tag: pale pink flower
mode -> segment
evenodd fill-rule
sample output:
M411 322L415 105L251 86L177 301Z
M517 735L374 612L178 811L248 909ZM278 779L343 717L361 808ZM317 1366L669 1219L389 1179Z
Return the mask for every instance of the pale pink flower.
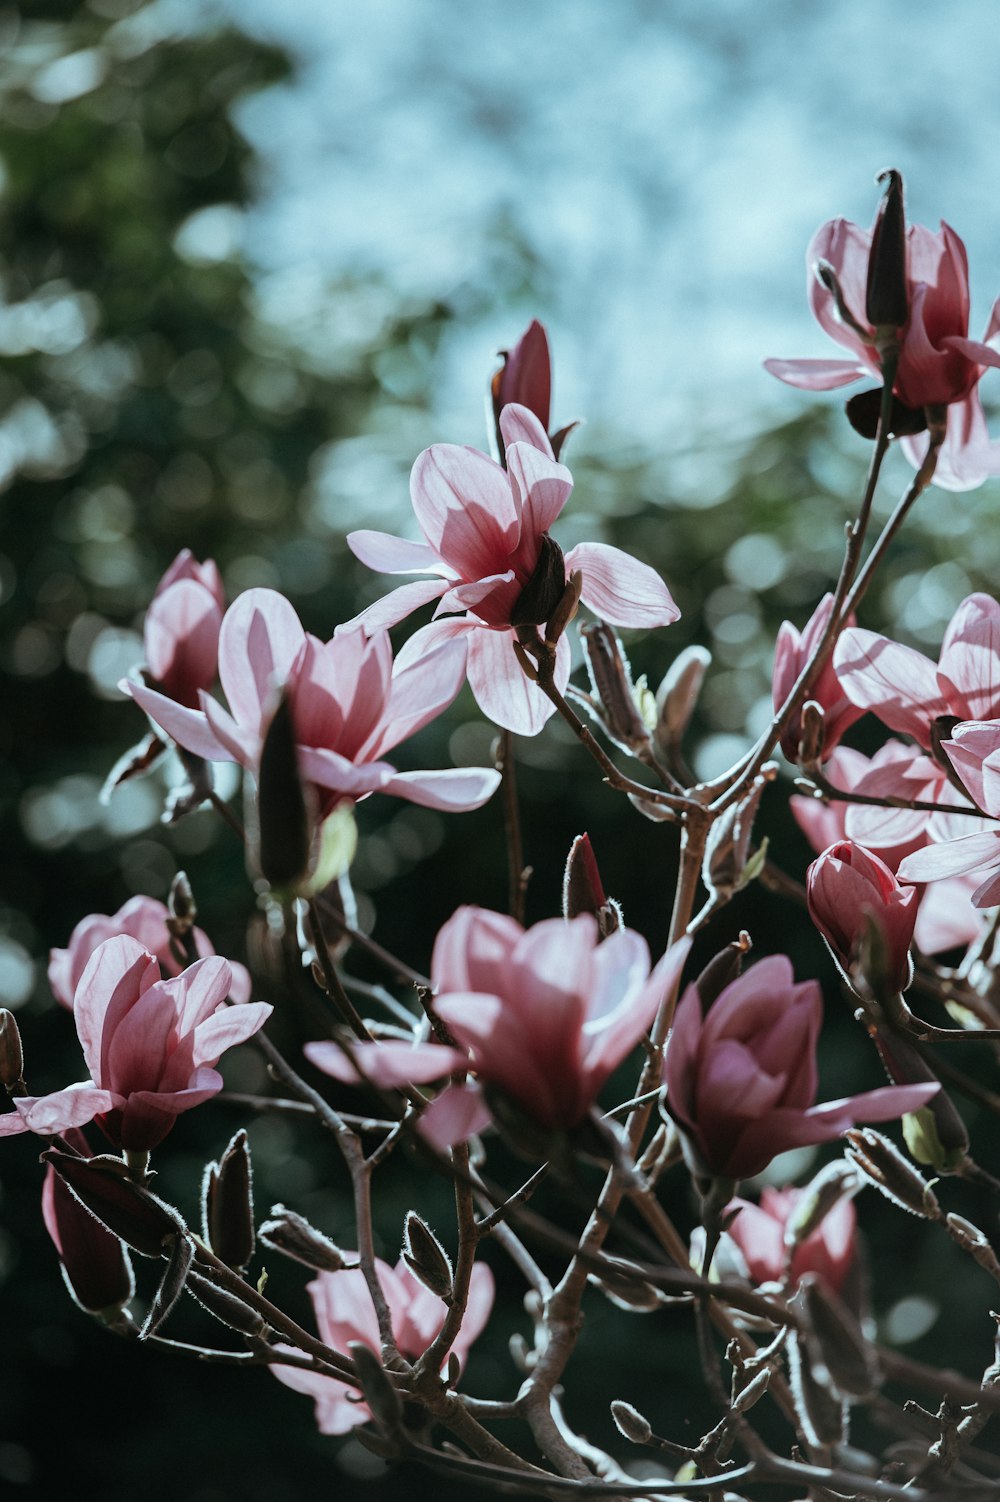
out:
M155 899L141 895L129 899L114 915L90 914L75 926L66 949L52 948L47 972L49 983L55 997L64 1006L72 1010L74 996L87 964L95 949L107 939L122 934L131 936L158 959L163 978L177 977L183 967L174 957L167 922L169 915L166 905ZM232 973L231 999L239 1004L250 1000L251 978L243 965L230 961ZM198 957L214 956L215 950L206 934L199 928L194 928L193 933Z
M737 1197L726 1208L726 1213L739 1210L726 1232L741 1253L750 1280L756 1285L782 1282L788 1269L793 1286L807 1273L817 1273L835 1293L840 1291L854 1263L856 1255L856 1215L850 1198L841 1198L824 1217L814 1231L794 1248L789 1267L784 1240L786 1225L806 1191L796 1188L777 1189L766 1187L761 1191L759 1206Z
M535 734L553 711L553 706L526 676L515 657L513 621L522 592L536 571L545 541L573 489L570 471L554 460L549 440L535 414L516 404L505 407L499 421L506 450L507 470L476 449L445 444L433 446L418 457L411 476L411 498L423 541L412 541L375 531L355 531L346 538L354 554L369 567L390 574L428 573L434 577L400 587L357 617L367 632L393 626L420 606L437 599L436 615L462 612L457 618L433 621L410 638L409 650L426 653L447 640L462 640L468 647L468 681L483 712L497 724L524 734ZM647 628L672 623L680 614L665 585L650 567L612 546L580 542L564 556L565 580L577 569L582 574L582 602L610 624ZM557 649L557 685L564 690L569 674L569 645L564 636Z
M0 1136L30 1130L47 1136L95 1120L114 1146L141 1153L158 1145L172 1128L177 1115L209 1099L222 1088L222 1076L213 1068L223 1052L257 1032L273 1009L265 1004L225 1005L233 983L230 964L219 956L201 959L173 980L161 980L158 959L133 938L119 935L100 944L89 960L74 996L73 1013L91 1079L43 1097L17 1098L15 1112L0 1118Z
M909 952L916 920L919 895L914 887L903 888L889 868L871 852L848 839L832 845L808 868L806 883L809 913L843 971L849 975L865 931L866 919L871 919L881 935L887 983L899 993L908 985L912 972Z
M777 635L772 680L772 696L775 709L781 708L802 671L811 658L827 626L834 597L828 593L824 597L801 633L790 621L783 622ZM823 760L828 758L842 737L863 711L849 700L839 680L832 658L828 658L809 691L807 698L817 702L824 712ZM781 748L790 761L797 762L801 737L801 710L794 715L781 737ZM848 625L854 624L854 616L849 616Z
M224 605L223 587L217 566L211 559L200 565L186 548L176 558L159 583L145 617L144 628L145 669L147 680L160 694L190 708L197 707L199 692L210 688L216 679L219 636Z
M434 1009L462 1049L400 1042L354 1045L350 1061L334 1043L306 1044L307 1057L326 1072L351 1083L363 1078L382 1088L437 1080L470 1069L481 1085L501 1092L543 1130L573 1129L582 1123L607 1079L647 1031L664 996L676 983L691 943L686 938L671 947L651 971L648 946L640 935L622 927L602 941L593 915L543 921L526 930L511 917L465 905L442 927L435 942L431 973L435 990ZM438 1147L450 1145L485 1125L490 1115L475 1092L454 1086L438 1097L420 1119L426 1135Z
M937 234L920 225L910 225L907 234L907 270L909 318L900 335L899 362L894 387L895 395L912 410L938 405L947 406L947 432L934 475L935 483L951 491L974 488L1000 470L1000 447L990 442L977 388L986 368L1000 366L1000 353L993 345L1000 328L1000 299L993 309L982 343L967 338L970 306L967 258L964 243L943 221ZM829 336L851 353L849 359L769 359L764 367L781 380L806 390L829 390L871 375L881 383L881 368L875 348L875 332L865 321L866 291L871 233L842 218L821 225L806 252L809 301L814 315ZM840 318L833 293L815 275L818 262L827 262L835 271L852 324ZM906 455L917 468L927 451L927 434L901 439Z
M274 590L252 589L239 596L223 618L219 644L219 675L230 710L202 692L199 710L182 706L138 683L121 685L179 745L207 760L230 760L254 770L281 689L290 695L302 776L317 788L321 812L328 812L337 802L381 791L436 808L458 810L479 807L494 792L500 777L493 769L467 768L425 772L398 772L382 755L436 717L455 698L464 677L464 647L458 642L442 642L417 654L407 645L394 661L387 633L341 628L326 644L305 633L291 604Z
M307 1287L312 1299L319 1336L325 1344L342 1355L348 1355L351 1342L361 1342L380 1355L381 1345L378 1322L362 1269L354 1268L331 1273L322 1271ZM443 1325L447 1311L444 1302L420 1283L401 1259L393 1269L376 1257L374 1266L390 1311L395 1342L401 1354L415 1361L427 1350ZM329 1376L275 1363L269 1368L282 1384L314 1398L317 1427L323 1434L337 1435L369 1420L371 1413L359 1394ZM486 1324L494 1299L494 1279L488 1267L479 1262L473 1268L465 1317L452 1349L463 1365L471 1346Z
M816 1050L823 1012L821 991L815 980L795 984L790 961L782 955L763 959L726 987L704 1017L697 987L690 985L680 1001L665 1059L666 1107L680 1128L698 1174L738 1180L761 1172L775 1156L790 1149L832 1140L858 1121L884 1121L921 1109L938 1085L890 1086L815 1106L818 1085Z

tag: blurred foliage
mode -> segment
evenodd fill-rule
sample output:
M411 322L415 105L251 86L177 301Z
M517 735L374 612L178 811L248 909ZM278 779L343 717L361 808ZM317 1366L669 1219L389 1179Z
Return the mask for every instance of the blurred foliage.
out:
M231 30L188 29L164 5L66 1L0 11L0 516L0 671L7 714L0 723L0 994L27 1017L29 1084L39 1094L79 1072L69 1021L47 993L43 959L89 911L111 912L136 891L162 897L179 866L190 872L204 924L222 952L241 956L254 903L236 841L209 810L162 828L162 774L126 785L104 806L97 796L108 769L144 726L114 685L141 657L141 614L161 574L182 546L220 562L230 599L251 584L281 588L320 636L385 588L348 555L342 536L353 525L405 526L407 467L421 447L440 439L484 444L481 434L433 431L433 361L443 327L491 294L459 287L440 305L396 308L372 282L329 286L317 300L260 291L239 254L241 214L256 190L253 160L230 115L237 99L286 75L287 59ZM634 669L655 684L689 641L710 644L715 659L691 742L698 770L717 771L767 715L773 633L786 614L801 624L834 576L867 455L827 407L804 400L802 417L764 436L667 434L656 457L594 427L575 437L569 452L578 488L559 532L564 545L598 534L655 563L672 585L684 618L667 632L630 643ZM377 1480L381 1467L352 1440L340 1450L314 1432L309 1404L270 1381L136 1351L98 1330L57 1295L55 1259L37 1213L38 1174L30 1141L4 1146L0 1257L9 1359L0 1378L0 1482L49 1492L86 1458L109 1502L143 1491L209 1502L291 1500L333 1475L368 1496L443 1490L431 1477ZM573 835L589 829L608 890L624 899L628 920L660 947L672 889L676 835L646 821L599 783L583 753L556 722L517 751L533 920L557 911L562 863ZM363 920L389 948L426 969L435 931L461 899L502 907L507 881L499 807L453 818L376 798L358 812L363 837L355 872ZM932 652L955 603L1000 570L1000 534L980 527L981 497L930 494L865 609L868 626L887 620ZM657 1316L669 1338L629 1338L624 1315L600 1303L589 1318L582 1359L601 1361L606 1379L571 1415L595 1439L614 1444L604 1401L658 1391L655 1427L670 1429L671 1394L683 1390L694 1426L704 1417L686 1382L692 1353L684 1314ZM350 1199L319 1134L270 1117L251 1123L259 1208L284 1198L349 1245ZM749 926L761 951L787 948L799 973L831 974L811 929L752 889L725 911L704 950ZM219 1104L180 1121L161 1164L160 1188L194 1218L202 1163L222 1150L236 1117ZM399 755L402 766L488 761L493 737L467 696ZM526 1328L516 1278L497 1260L503 1295L494 1337L472 1356L471 1385L502 1396L513 1379L502 1336ZM842 1008L834 1012L829 1093L879 1082L879 1072ZM394 1261L413 1176L405 1162L379 1178L381 1252ZM289 987L278 1032L292 1053L325 1025L325 1012L304 984ZM778 791L768 792L763 819L779 863L800 878L807 856ZM955 1317L936 1354L955 1361L984 1335ZM275 1293L308 1320L301 1277L269 1265ZM445 1186L421 1182L421 1207L445 1235L450 1216ZM264 1088L263 1069L250 1049L230 1069L234 1089ZM544 1207L573 1225L584 1212L575 1188L554 1189ZM927 1300L944 1274L934 1248L912 1270ZM503 242L506 293L531 275L516 246ZM60 1444L52 1446L50 1413L60 1414ZM512 1185L524 1165L500 1162ZM358 976L382 979L352 956Z

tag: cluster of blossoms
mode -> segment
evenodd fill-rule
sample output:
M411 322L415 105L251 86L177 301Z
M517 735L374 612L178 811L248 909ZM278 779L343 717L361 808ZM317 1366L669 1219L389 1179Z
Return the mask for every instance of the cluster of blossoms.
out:
M857 555L801 631L786 621L776 641L771 732L718 783L689 786L680 746L706 665L696 652L678 656L651 708L635 690L614 628L669 626L680 614L667 587L650 566L600 541L562 549L552 533L574 485L561 456L569 428L550 435L551 368L546 333L533 322L492 379L494 456L443 443L418 456L410 482L418 538L358 530L347 541L358 560L383 574L418 574L321 640L305 631L291 603L272 589L248 589L227 606L218 568L182 552L162 580L145 617L145 666L121 687L152 721L152 747L121 772L130 776L173 743L193 784L169 818L212 796L211 763L233 761L247 774L250 864L274 934L294 909L300 948L342 1020L302 1050L326 1090L367 1092L386 1117L348 1117L260 1036L272 1073L333 1131L354 1187L356 1253L346 1253L284 1206L255 1234L246 1133L205 1174L202 1237L150 1191L149 1161L180 1115L221 1092L220 1056L260 1034L281 992L275 966L263 981L216 953L182 892L83 919L49 963L51 990L73 1016L89 1078L44 1095L29 1094L13 1019L0 1021L0 1076L14 1102L0 1133L49 1138L42 1211L72 1291L83 1307L127 1330L135 1284L127 1248L168 1263L141 1334L155 1334L185 1288L287 1386L312 1397L324 1434L373 1423L392 1454L416 1443L404 1399L440 1421L483 1458L510 1457L455 1393L460 1368L491 1313L495 1282L478 1249L493 1231L534 1286L539 1333L512 1416L525 1416L544 1455L561 1473L573 1448L553 1404L588 1278L648 1313L663 1301L642 1270L602 1250L627 1195L640 1202L705 1323L712 1272L736 1278L747 1316L788 1335L801 1439L812 1459L836 1453L846 1438L845 1403L874 1383L856 1292L859 1241L852 1199L865 1182L930 1221L989 1268L989 1242L967 1221L940 1213L930 1185L885 1137L853 1128L905 1118L906 1142L941 1174L974 1172L965 1125L918 1044L956 1030L926 1029L904 1001L930 957L981 937L980 909L1000 904L1000 604L977 592L958 605L937 662L858 625ZM357 1014L314 899L336 878L345 891L352 847L323 855L334 822L377 793L456 813L482 807L501 784L496 767L401 771L385 757L446 710L467 682L484 715L505 732L534 736L558 709L618 789L651 818L685 825L670 937L658 959L605 893L588 837L573 842L560 915L524 924L522 873L511 840L512 912L461 905L436 933L428 982L374 946L393 974L416 977L420 1013L393 1004L391 1025ZM816 317L852 359L767 362L776 376L809 389L830 389L870 373L884 384L875 404L852 399L851 421L877 438L874 478L891 431L917 467L913 498L930 480L960 490L1000 471L977 395L1000 325L995 308L984 344L969 340L965 250L952 230L905 229L901 183L893 173L871 235L839 219L821 228L810 247L810 296ZM750 943L743 933L681 987L700 930L765 863L753 827L777 745L813 785L792 807L815 852L804 897L892 1083L818 1104L822 989L773 952L742 968ZM537 1178L505 1198L480 1169L491 1136L562 1176L580 1159L606 1167L605 1185L557 1291L516 1236L516 1211ZM414 1210L395 1267L376 1256L370 1179L399 1144L455 1181L459 1245L456 1263ZM309 1266L317 1338L277 1311L247 1274L256 1240ZM570 624L581 603L598 618L584 629L594 697L580 694L615 747L658 772L655 787L621 774L569 705ZM829 1164L807 1188L764 1186L758 1203L733 1195L787 1152L834 1143L850 1132L849 1161ZM702 1210L691 1259L656 1196L660 1175L683 1160ZM893 735L871 759L842 742L869 712ZM726 1424L687 1453L722 1487ZM608 1101L615 1072L641 1050L637 1090L620 1105ZM432 602L435 612L394 655L390 629ZM98 1152L82 1128L93 1122L116 1153ZM340 910L338 940L364 942ZM645 1424L625 1417L623 1433L641 1443ZM784 1334L760 1360L777 1371ZM694 916L699 879L710 899Z

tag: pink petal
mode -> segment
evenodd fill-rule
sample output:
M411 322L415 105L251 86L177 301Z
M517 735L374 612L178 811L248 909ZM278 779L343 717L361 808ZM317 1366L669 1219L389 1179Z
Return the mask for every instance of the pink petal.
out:
M584 1027L585 1067L589 1077L602 1083L623 1060L651 1025L663 1000L676 986L693 941L688 935L670 947L647 978L648 950L643 940L629 930L619 930L599 945L594 955L593 966L596 995ZM629 934L633 943L628 965L623 969L620 957L613 953L606 957L606 952L620 934ZM616 1006L606 1010L612 985L616 980L624 992Z
M583 576L581 598L588 607L609 624L645 628L670 624L679 618L680 612L664 583L652 568L619 549L600 543L582 543L573 548L566 556L567 573L580 569Z
M417 1130L426 1141L440 1153L483 1131L490 1124L491 1116L481 1090L476 1085L452 1085L436 1097L422 1113L418 1121Z
M865 313L868 257L871 243L871 234L841 217L823 224L813 237L806 251L808 297L813 314L824 329L835 341L855 352L867 368L877 371L873 352L852 328L841 320L831 293L817 278L815 268L818 261L827 261L836 272L848 312L862 328L866 327Z
M434 550L425 542L412 541L379 531L371 530L357 530L347 534L346 541L351 551L363 564L377 572L392 574L431 572L439 573L442 569L441 562Z
M783 382L800 389L819 391L835 389L856 381L868 373L867 369L855 362L819 359L772 359L763 361L764 369Z
M259 735L265 711L270 708L277 688L284 684L306 637L293 606L281 594L269 589L250 589L241 594L227 612L222 625L219 644L219 674L232 715L242 730Z
M551 443L545 430L535 412L524 405L512 401L503 407L499 421L500 430L506 450L518 443L524 443L538 450L550 460L554 460Z
M85 1059L95 1084L103 1084L108 1050L115 1031L128 1011L159 978L159 963L136 940L128 936L115 936L102 943L90 957L76 991L74 999L74 1016Z
M861 708L873 710L888 728L910 735L925 747L929 746L929 722L937 716L948 712L948 707L938 688L936 667L921 653L867 630L849 628L842 633L835 650L834 665L848 697Z
M418 456L411 474L411 496L416 517L432 549L465 580L496 572L517 545L521 522L519 510L508 479L499 465L473 448L443 444L433 446Z
M204 712L182 706L166 696L144 685L124 678L118 685L120 690L131 697L159 727L179 745L206 760L234 760L232 753L219 740L211 728Z
M244 1042L259 1031L273 1011L273 1007L265 1003L251 1003L244 1005L225 1005L196 1027L194 1036L193 1059L196 1068L213 1066L225 1051Z
M378 1043L354 1043L349 1052L335 1043L326 1041L306 1043L302 1051L313 1065L331 1077L345 1083L356 1084L366 1081L380 1088L392 1089L409 1084L428 1084L466 1068L468 1063L467 1056L456 1049L432 1043L413 1044L389 1040Z
M42 1135L51 1135L91 1122L96 1115L110 1111L123 1104L122 1097L108 1090L97 1088L89 1082L82 1082L46 1096L27 1101L15 1102L23 1117L27 1129Z
M365 755L378 755L414 734L453 702L466 678L467 644L463 636L450 635L442 638L436 647L414 660L396 664L379 725L364 749Z
M384 786L382 791L422 806L453 812L469 811L482 807L493 795L501 782L501 774L494 769L468 767L424 772L410 772L396 773Z
M573 488L573 479L569 470L554 460L540 448L528 443L512 443L508 442L506 454L509 477L521 502L522 520L522 539L533 539L548 531L563 509Z
M985 418L977 391L973 390L964 400L951 403L947 410L947 426L945 440L939 452L932 483L939 488L957 492L978 488L987 478L1000 472L1000 446L989 439ZM926 434L901 439L901 445L906 456L915 468L919 468L927 452L929 439Z
M527 677L513 651L514 631L496 631L480 626L469 635L468 678L474 697L485 715L496 724L520 734L535 735L554 712L554 706ZM565 636L559 640L555 682L561 691L565 691L570 669L569 644Z
M966 876L943 880L930 885L921 899L914 932L915 943L923 953L933 955L969 943L978 936L982 923L981 915L972 905L972 893L977 884L974 877Z
M470 991L496 994L508 972L508 957L526 932L517 921L507 915L465 904L457 910L438 932L433 949L431 972L435 992Z
M233 760L242 766L252 766L258 757L260 736L257 730L242 728L224 708L203 692L200 697L208 726L216 741L217 747L214 760Z
M396 772L389 762L375 761L357 765L339 753L323 748L299 747L298 760L301 774L310 782L346 797L357 800L372 792L383 790Z
M940 341L941 347L959 353L972 362L989 367L1000 368L1000 353L987 344L959 336L947 336Z
M400 586L359 613L344 625L349 626L360 626L370 634L393 627L417 609L444 594L448 587L447 579L419 580L411 584Z
M945 843L930 845L908 856L901 862L897 875L901 881L920 883L987 869L994 863L1000 862L1000 830L968 835Z

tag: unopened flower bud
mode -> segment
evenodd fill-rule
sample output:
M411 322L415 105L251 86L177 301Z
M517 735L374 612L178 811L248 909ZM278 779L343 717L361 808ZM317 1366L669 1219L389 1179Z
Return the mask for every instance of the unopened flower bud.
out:
M644 1279L640 1270L623 1259L609 1259L603 1263L599 1273L591 1274L589 1280L595 1286L616 1306L632 1313L646 1313L658 1308L662 1301L656 1288Z
M693 645L684 649L674 661L660 685L655 700L657 715L655 733L656 742L665 752L677 746L685 733L697 703L704 678L711 661L711 655L706 647Z
M42 1209L45 1226L58 1252L65 1281L73 1298L83 1310L109 1322L132 1299L134 1283L130 1260L122 1244L79 1200L51 1165L47 1169L42 1194ZM82 1140L82 1135L72 1128L68 1135Z
M550 420L551 380L551 359L546 330L538 320L533 320L512 350L499 352L504 364L492 376L490 393L494 419L499 435L499 418L504 406L514 402L526 407L537 417L547 434Z
M791 1331L786 1346L788 1358L789 1384L796 1415L807 1438L815 1446L838 1444L843 1440L846 1430L846 1405L827 1383L818 1381L798 1333Z
M188 1275L186 1286L189 1293L218 1320L248 1337L262 1340L267 1338L270 1329L262 1315L233 1293L216 1285L208 1278L192 1270Z
M648 1419L631 1404L623 1400L614 1400L610 1406L611 1416L620 1433L634 1444L647 1444L652 1437L653 1431Z
M709 961L694 982L703 1012L707 1012L728 985L738 978L742 969L743 962L752 947L749 935L743 930L737 940L728 944Z
M969 1136L962 1117L948 1094L940 1087L922 1110L903 1117L904 1137L911 1154L918 1162L930 1165L940 1174L953 1174L964 1160L969 1146ZM883 1025L875 1027L873 1036L879 1054L888 1075L894 1084L915 1084L938 1081L935 1072L911 1039L898 1028Z
M284 692L263 738L257 781L257 823L256 862L261 874L273 889L293 888L307 875L312 851L313 818L306 787L299 772L296 738L289 695Z
M836 1387L843 1394L855 1397L866 1397L879 1382L880 1375L874 1349L864 1336L858 1321L839 1297L830 1290L821 1278L809 1272L800 1281L799 1286L811 1334L809 1343Z
M184 871L178 871L171 884L168 899L168 914L166 925L170 933L176 938L181 939L191 930L197 920L197 909L190 881Z
M166 1266L138 1337L143 1340L156 1333L173 1309L183 1290L194 1258L194 1246L187 1236L176 1235L171 1242Z
M142 1255L153 1258L163 1255L164 1245L187 1228L178 1213L132 1180L125 1163L118 1159L100 1156L89 1160L55 1147L43 1151L40 1157L58 1173L85 1207L113 1234Z
M895 332L906 324L909 316L906 258L906 236L903 180L899 171L888 169L880 173L876 181L886 185L873 227L867 272L866 303L866 317L877 333L882 330Z
M785 1223L784 1234L784 1245L791 1249L798 1247L815 1231L833 1208L844 1199L854 1195L860 1187L860 1180L854 1168L843 1160L836 1160L828 1165L805 1186L796 1200Z
M950 1212L945 1218L945 1223L952 1239L991 1275L1000 1280L1000 1261L984 1233L976 1225L959 1215Z
M766 840L752 858L749 849L755 819L768 778L762 774L756 777L746 797L730 806L712 825L706 844L702 874L706 886L711 893L727 896L741 889L757 876L766 858Z
M293 1210L280 1204L272 1206L269 1219L260 1227L259 1238L262 1244L317 1271L335 1272L343 1268L345 1261L342 1251L329 1239Z
M546 642L550 647L556 644L577 614L582 593L583 575L581 570L574 570L570 575L559 601L546 624L545 633Z
M405 1217L402 1251L403 1260L420 1282L445 1303L450 1303L454 1290L454 1278L452 1264L441 1243L427 1224L415 1211L410 1210Z
M241 1271L249 1262L254 1252L254 1238L251 1161L247 1132L241 1128L233 1137L218 1163L212 1163L207 1166L203 1180L203 1224L205 1238L219 1259L231 1267Z
M400 1397L378 1357L369 1346L359 1341L350 1341L348 1348L363 1396L375 1420L380 1427L391 1433L399 1427L402 1417L402 1405Z
M848 1157L864 1178L898 1206L922 1218L940 1222L942 1211L930 1185L889 1139L869 1128L858 1128L846 1132Z
M8 1009L0 1009L0 1080L9 1095L22 1094L25 1089L23 1074L23 1050L18 1026L14 1016Z
M849 978L855 965L876 998L899 993L909 984L913 972L909 952L916 920L919 891L914 886L903 887L886 864L866 848L848 839L829 846L808 868L806 883L809 913L845 976Z
M559 544L546 532L541 535L538 559L531 575L511 609L510 621L513 626L545 625L556 610L563 596L567 582L565 559Z
M589 837L586 833L577 837L571 846L564 874L563 889L563 916L568 920L582 913L592 913L597 920L600 939L605 938L622 926L622 914L619 904L605 894Z
M601 621L583 626L579 633L594 694L600 707L599 716L602 725L609 736L622 750L636 754L649 746L650 728L637 703L637 690L633 683L629 664L619 637L612 627Z

